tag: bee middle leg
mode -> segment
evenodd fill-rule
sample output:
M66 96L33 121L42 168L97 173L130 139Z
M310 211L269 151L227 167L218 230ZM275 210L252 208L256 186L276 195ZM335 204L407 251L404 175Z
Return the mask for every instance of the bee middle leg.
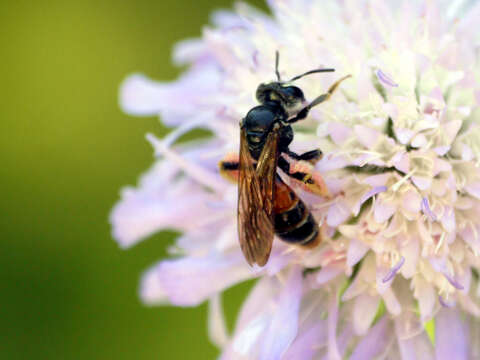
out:
M308 151L304 153L300 154L295 153L295 152L289 150L286 152L288 156L295 160L300 161L302 161L300 160L311 162L309 163L314 164L319 161L323 157L323 153L320 149L316 149L314 150Z

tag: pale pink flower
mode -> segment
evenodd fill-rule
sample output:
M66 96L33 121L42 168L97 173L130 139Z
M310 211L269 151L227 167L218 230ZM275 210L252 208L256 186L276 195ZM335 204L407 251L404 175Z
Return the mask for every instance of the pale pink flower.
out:
M222 11L213 14L213 25L205 28L201 39L182 41L174 50L174 63L190 67L176 83L157 83L137 74L127 78L121 89L121 104L126 112L138 115L158 114L166 125L177 127L164 140L148 135L158 160L135 188L126 188L111 215L114 236L122 247L128 247L162 229L173 228L183 233L170 251L175 258L163 260L144 274L140 294L145 303L193 306L210 301L209 331L212 341L222 349L221 359L480 359L480 75L480 3L465 1L334 1L271 0L271 17L240 2L233 12ZM227 154L238 151L239 121L255 103L254 92L259 83L274 80L274 51L279 50L281 75L292 76L317 67L335 67L336 73L305 77L297 83L312 100L342 75L353 75L329 101L313 109L308 119L299 123L292 149L299 152L321 147L325 156L316 166L333 196L328 199L310 194L292 184L308 205L326 233L324 242L316 249L307 251L275 239L270 260L264 268L249 268L241 253L236 232L237 187L221 178L216 164ZM250 278L259 278L242 308L232 335L226 331L221 304L221 291ZM214 136L178 146L176 139L195 128L209 129ZM434 321L435 339L426 334L426 323Z

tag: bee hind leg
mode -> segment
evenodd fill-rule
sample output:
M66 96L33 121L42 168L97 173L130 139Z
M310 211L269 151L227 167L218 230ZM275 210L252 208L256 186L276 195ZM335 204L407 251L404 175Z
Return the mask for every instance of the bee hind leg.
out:
M301 187L307 191L320 196L327 197L330 195L329 191L320 173L315 170L311 163L305 160L295 160L294 162L290 163L282 157L279 157L278 165L282 171L297 182Z
M238 182L239 172L239 158L237 154L228 154L218 163L220 173L222 177L229 181L234 183Z

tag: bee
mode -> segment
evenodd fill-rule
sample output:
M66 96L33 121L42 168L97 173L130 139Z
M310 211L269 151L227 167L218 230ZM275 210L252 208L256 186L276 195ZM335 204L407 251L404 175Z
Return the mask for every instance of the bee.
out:
M240 147L238 159L226 158L219 164L221 174L229 179L238 180L238 233L240 245L247 262L251 265L256 264L263 266L268 262L275 233L283 241L308 248L316 247L322 241L319 225L305 204L292 189L279 175L278 168L285 174L304 185L311 192L324 196L328 195L328 190L322 179L305 166L305 170L294 168L288 159L303 163L307 162L314 163L322 158L322 153L318 148L299 155L290 150L289 146L295 136L291 124L306 118L313 107L329 99L341 82L351 75L345 76L333 84L326 93L319 96L309 103L306 102L303 91L291 83L307 75L335 71L329 68L310 70L287 81L282 81L278 70L279 54L277 50L275 58L275 70L277 81L259 85L256 91L256 98L260 104L250 110L240 123Z

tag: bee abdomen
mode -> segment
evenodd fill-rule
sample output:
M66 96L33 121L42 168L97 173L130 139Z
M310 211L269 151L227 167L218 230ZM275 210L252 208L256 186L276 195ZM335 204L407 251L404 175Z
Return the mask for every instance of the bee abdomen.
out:
M281 239L289 243L305 246L316 246L320 240L318 224L317 223L310 212L306 207L302 200L297 197L294 206L282 212L275 214L275 232Z

